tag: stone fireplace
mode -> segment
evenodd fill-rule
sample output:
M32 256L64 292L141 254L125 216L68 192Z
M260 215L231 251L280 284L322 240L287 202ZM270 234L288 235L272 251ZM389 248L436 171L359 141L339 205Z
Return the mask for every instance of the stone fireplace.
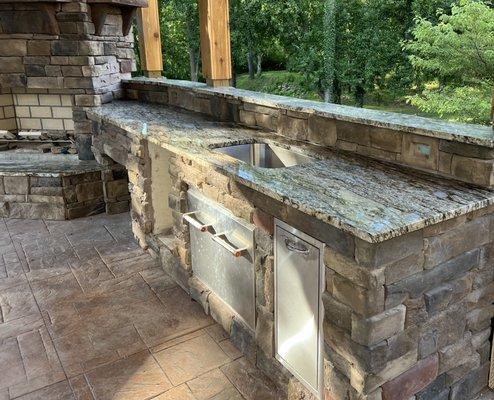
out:
M54 138L75 140L80 159L92 159L91 146L91 125L86 116L87 108L100 105L120 96L122 78L128 78L134 67L133 56L133 36L131 32L131 23L137 6L145 6L146 0L70 1L10 1L0 0L0 129L16 134L20 131L41 131Z

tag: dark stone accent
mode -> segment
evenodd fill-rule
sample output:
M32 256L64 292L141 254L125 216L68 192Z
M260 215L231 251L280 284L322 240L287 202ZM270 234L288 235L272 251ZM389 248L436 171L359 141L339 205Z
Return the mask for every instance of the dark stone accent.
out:
M26 70L26 74L29 76L36 77L41 77L46 76L45 66L41 65L29 64L25 66Z
M91 149L92 143L92 139L91 135L77 135L76 133L75 138L76 145L78 152L80 161L81 160L94 160L94 155Z
M419 357L424 358L434 353L438 350L438 333L434 330L426 333L420 338L418 346Z
M256 356L256 351L255 334L248 328L242 323L236 319L233 319L231 329L231 336L230 338L232 342L248 359L255 360Z
M412 298L418 297L426 291L431 290L442 282L446 282L461 276L472 268L478 265L480 252L478 248L463 254L437 266L431 270L416 274L397 283L387 287L387 294L404 293L409 293Z
M78 41L61 40L53 42L52 47L52 52L54 56L77 56L78 54Z
M431 314L435 313L447 307L447 306L451 300L453 293L453 288L449 285L442 285L431 290L425 293L425 301L427 312Z
M490 366L488 362L479 368L469 373L466 378L465 378L453 386L451 390L450 400L462 400L473 399L478 392L486 386L488 382L489 368Z
M436 378L434 382L433 382L423 390L416 395L416 400L448 400L450 391L447 380L446 375L442 374Z

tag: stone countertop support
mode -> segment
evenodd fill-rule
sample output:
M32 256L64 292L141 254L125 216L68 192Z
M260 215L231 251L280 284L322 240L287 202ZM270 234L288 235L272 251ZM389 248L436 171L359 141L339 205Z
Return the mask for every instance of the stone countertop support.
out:
M126 131L130 137L144 138L174 153L185 156L228 176L251 188L368 242L378 243L494 204L494 190L481 188L356 156L350 156L318 146L298 143L274 134L250 129L245 129L210 121L198 115L183 112L157 105L127 101L117 101L92 110L88 114L91 119L113 125ZM287 147L297 144L304 151L320 159L313 163L285 169L259 169L236 161L226 156L213 152L211 148L255 141L273 141Z
M447 121L397 113L373 110L341 105L325 103L239 89L231 87L215 88L209 87L205 84L197 82L140 77L129 80L124 80L123 83L133 83L153 86L176 87L184 90L188 89L198 93L210 94L270 108L276 108L285 110L330 118L337 120L393 130L467 144L472 144L494 148L494 131L491 127L471 124L452 123Z

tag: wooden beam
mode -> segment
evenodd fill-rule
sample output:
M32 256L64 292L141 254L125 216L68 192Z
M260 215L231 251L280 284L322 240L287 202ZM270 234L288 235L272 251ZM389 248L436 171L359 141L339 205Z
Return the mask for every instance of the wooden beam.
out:
M232 78L231 48L229 20L229 0L198 0L199 8L201 43L201 49L203 70L203 74L209 86L230 86Z
M146 8L138 8L137 16L139 35L139 41L141 65L145 76L152 77L160 77L163 70L163 64L160 29L159 13L158 4L158 0L149 0L149 6Z

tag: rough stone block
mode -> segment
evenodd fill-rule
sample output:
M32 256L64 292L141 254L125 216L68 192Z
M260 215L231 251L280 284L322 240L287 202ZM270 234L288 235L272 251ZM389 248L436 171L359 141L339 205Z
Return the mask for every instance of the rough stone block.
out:
M452 159L452 167L451 165L452 174L457 178L464 181L484 186L492 186L494 183L494 161L490 160L482 160L454 155Z
M107 203L106 206L106 213L109 215L114 215L124 213L126 213L130 211L130 202L128 201L118 201L120 202L111 203Z
M424 333L419 340L418 349L419 354L419 358L424 358L434 353L438 350L438 335L437 331L433 330L433 331Z
M442 310L446 308L451 300L453 295L453 289L451 285L447 284L435 288L425 293L425 301L427 312L431 313L431 314Z
M445 375L440 375L423 390L416 394L416 400L448 400L449 398L450 389Z
M264 307L258 307L256 330L255 337L257 346L269 357L274 357L274 314ZM232 328L232 336L234 330Z
M121 180L116 180L108 182L105 185L105 194L107 198L115 198L128 195L129 193L128 184L128 180L126 179L119 179Z
M481 217L461 225L452 230L448 231L444 234L424 239L425 251L424 250L425 260L424 268L431 268L460 254L475 248L480 247L487 243L489 239L490 219L487 217Z
M23 73L25 70L21 57L0 57L0 70L2 74L13 73Z
M333 324L343 329L348 332L352 331L351 330L352 324L352 313L351 308L344 304L338 301L332 296L329 293L325 292L322 297L324 308L324 317L328 324Z
M403 139L401 161L407 164L421 168L435 171L438 169L439 151L439 139L415 135L404 135Z
M5 176L4 179L4 188L6 194L29 194L29 177Z
M370 127L370 143L371 147L377 148L391 152L397 153L401 152L402 147L402 143L403 133L395 131L388 129L376 127Z
M257 208L256 208L253 213L252 217L252 221L256 227L263 230L265 232L270 235L273 235L274 231L274 217Z
M278 133L285 136L289 137L293 139L302 140L306 140L308 136L308 119L295 118L285 114L281 114L279 118L278 125Z
M475 353L471 340L472 340L470 332L462 339L462 340L439 350L439 374L446 372L458 366L463 364L468 357Z
M233 320L235 316L234 312L220 299L213 293L211 293L208 299L210 310L210 314L214 320L220 324L226 332L230 334L232 330Z
M327 268L331 269L340 275L343 276L359 286L370 289L377 289L385 283L384 273L384 269L376 269L372 270L367 268L360 267L355 261L340 254L331 248L326 247L324 251L324 263Z
M27 56L27 41L20 39L10 39L8 40L0 40L0 56Z
M385 265L402 259L413 254L418 254L422 251L423 243L422 231L417 231L384 242L375 244L366 242L360 239L356 239L355 252L355 257L358 263L364 266L372 268Z
M338 140L359 144L365 146L370 147L370 126L361 124L347 122L338 120L336 123Z
M425 271L411 276L387 287L387 296L402 293L409 293L412 298L416 298L425 292L435 288L443 283L448 282L464 274L471 269L478 266L480 253L479 249L475 249L454 258L435 267L434 269Z
M99 199L103 198L103 186L101 181L96 182L83 183L76 186L76 192L77 198L79 202L84 202L90 200Z
M321 117L316 115L310 115L308 122L308 141L314 143L326 146L335 146L337 140L336 121L325 117Z
M351 336L356 342L367 346L371 346L391 337L398 333L404 329L405 322L406 306L400 305L381 314L365 319L363 319L355 315L352 315L352 321Z
M383 400L408 400L409 398L425 388L436 379L438 372L438 358L436 354L426 359L419 361L414 367L391 381L385 383L382 387L382 391Z
M416 254L412 254L402 259L386 265L384 274L385 276L385 281L386 285L392 284L422 271L423 269L424 258L423 253L418 253Z
M458 400L473 399L478 392L482 389L487 386L488 380L489 370L490 364L486 363L479 368L470 372L468 376L456 384L451 388L450 400Z
M444 152L466 157L472 158L487 159L494 159L494 149L486 147L474 145L463 143L441 140L440 143L440 150Z
M362 287L357 286L349 280L337 274L333 278L333 294L336 299L350 307L353 311L362 316L366 317L378 314L384 311L384 287L368 290Z
M29 56L50 56L51 54L51 41L45 40L30 40L27 44L27 52Z

